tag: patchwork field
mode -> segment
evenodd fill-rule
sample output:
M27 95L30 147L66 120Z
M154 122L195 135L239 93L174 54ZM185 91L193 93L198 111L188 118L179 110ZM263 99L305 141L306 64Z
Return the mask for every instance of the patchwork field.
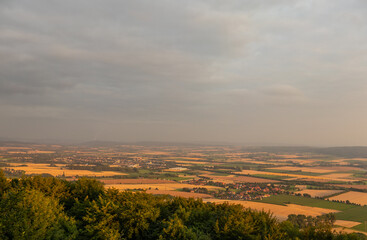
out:
M336 220L335 222L335 226L336 225L344 227L351 228L360 224L362 223L353 221L340 220Z
M288 204L284 206L275 205L271 204L257 202L245 201L230 200L208 199L203 200L206 202L224 203L227 202L233 204L240 204L245 207L248 208L273 212L274 216L281 220L286 220L290 214L301 214L313 216L316 216L332 212L338 212L337 210L327 209L315 207L304 206L293 204Z
M246 182L251 183L271 183L278 182L280 181L254 177L246 176L238 176L234 175L222 176L218 176L211 174L204 174L200 176L208 177L214 180L215 181L226 183Z
M349 192L348 192L329 198L330 200L334 200L345 201L349 200L350 202L359 204L363 206L363 205L367 205L367 193L351 191Z
M284 220L290 214L301 214L314 216L329 212L335 212L337 217L337 225L364 231L362 224L367 220L367 207L358 206L350 204L328 201L316 198L333 196L332 199L367 205L367 193L359 193L356 189L367 190L367 185L363 185L367 180L366 174L367 166L367 158L358 158L354 151L350 156L319 153L319 149L306 149L280 148L275 147L263 148L240 146L199 146L191 145L169 146L149 144L145 145L125 145L107 144L103 146L95 145L62 146L29 144L17 146L14 143L0 146L0 166L7 169L3 172L12 178L21 177L23 173L15 170L23 170L27 174L50 174L54 176L66 176L69 181L83 176L98 177L107 189L112 187L122 190L134 190L143 189L152 194L166 194L183 197L205 198L209 201L237 203L260 210L272 211L279 219ZM181 192L182 188L206 188L211 190L220 189L215 196L219 199L213 200L208 194ZM344 190L332 190L335 186L346 188L356 188L354 192L343 193ZM84 170L66 170L66 164L71 164ZM293 194L298 188L302 189L295 193L308 194L312 197L300 197ZM114 175L127 175L130 179L113 179ZM109 170L111 171L95 171L95 169ZM224 188L209 186L215 184ZM31 163L40 161L46 164ZM360 157L367 156L367 147L366 153ZM327 190L314 190L319 188ZM341 149L336 149L336 154ZM353 185L352 181L359 185Z
M108 188L113 188L111 187L121 190L128 190L141 189L166 190L175 190L185 188L194 188L203 187L209 189L223 189L223 188L212 186L203 186L199 185L187 184L181 183L183 184L177 183L170 183L166 184L110 184L105 186Z
M344 181L349 182L358 181L357 179L353 179L352 174L350 173L335 173L324 175L316 176L302 175L290 173L278 173L262 171L250 170L243 170L240 172L236 172L236 174L260 175L280 176L292 178L307 179L313 180L316 181Z
M183 192L168 190L148 190L145 192L157 195L158 194L164 194L173 196L177 197L192 198L211 198L212 196L207 194L197 193Z
M177 183L174 181L159 179L101 179L100 181L107 185L116 184L162 184L173 183Z
M16 170L22 170L26 172L26 174L50 174L53 176L60 176L64 174L66 177L79 176L99 177L104 176L126 175L125 173L109 171L102 171L98 172L87 170L72 170L64 169L65 165L63 165L59 164L55 167L50 166L50 164L46 164L26 163L12 163L10 167ZM22 165L26 165L27 166L22 166Z
M298 193L303 194L308 194L312 197L324 197L332 195L338 193L343 192L343 190L319 190L308 189L300 191L296 192Z
M308 167L299 167L287 166L283 166L285 167L268 168L271 169L277 170L292 171L298 171L314 173L328 173L336 171L334 170L328 169L324 169Z
M188 161L190 160L186 161L180 160L179 161L173 160L171 160L177 163L192 164L210 164L212 163L201 161Z

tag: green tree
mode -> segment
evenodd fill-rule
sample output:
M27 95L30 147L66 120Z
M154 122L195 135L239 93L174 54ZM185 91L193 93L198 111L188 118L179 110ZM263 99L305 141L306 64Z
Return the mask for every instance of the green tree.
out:
M56 199L49 197L47 197L42 193L36 190L19 190L17 191L9 191L3 196L0 202L0 230L0 235L4 240L9 239L27 239L31 240L35 239L75 239L77 235L77 230L75 224L75 222L64 214L61 207Z
M4 192L8 190L10 188L10 184L8 180L5 176L5 175L1 169L0 170L0 198L4 193Z

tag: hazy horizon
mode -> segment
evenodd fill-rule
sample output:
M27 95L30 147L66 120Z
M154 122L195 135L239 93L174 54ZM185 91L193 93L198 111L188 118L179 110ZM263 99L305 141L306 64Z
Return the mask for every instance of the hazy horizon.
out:
M253 144L328 146L367 146L367 13L367 2L362 0L343 1L339 0L302 1L298 0L257 1L241 0L228 2L216 1L84 1L35 1L15 0L0 2L0 139L49 139L80 142L94 140L128 142L144 141L167 142L215 142Z

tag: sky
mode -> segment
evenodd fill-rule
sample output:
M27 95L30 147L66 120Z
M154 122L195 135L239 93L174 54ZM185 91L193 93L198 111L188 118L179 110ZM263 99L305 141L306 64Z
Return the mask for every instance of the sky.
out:
M0 0L0 137L4 139L54 139L72 141L108 140L113 141L214 142L269 145L293 145L334 146L367 145L367 0L232 0L228 1L204 0L122 0L46 0Z

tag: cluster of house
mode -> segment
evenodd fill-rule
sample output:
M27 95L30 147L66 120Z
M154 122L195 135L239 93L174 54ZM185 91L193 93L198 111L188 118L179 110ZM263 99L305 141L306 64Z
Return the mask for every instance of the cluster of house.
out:
M192 192L209 194L216 198L222 199L239 200L261 200L262 198L285 193L288 192L289 185L272 184L260 183L230 183L216 182L206 179L200 178L191 180L184 182L188 183L201 186L203 187L192 188ZM208 190L204 185L216 186L224 188L224 190Z

